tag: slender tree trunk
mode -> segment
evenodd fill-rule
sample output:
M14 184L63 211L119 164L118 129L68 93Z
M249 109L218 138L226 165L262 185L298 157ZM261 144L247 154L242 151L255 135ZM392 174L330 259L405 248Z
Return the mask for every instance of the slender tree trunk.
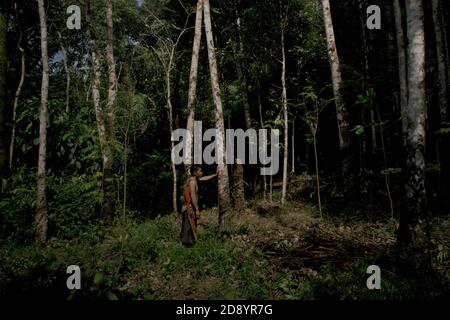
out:
M110 190L114 188L112 176L112 158L107 129L103 114L103 110L101 106L100 90L101 82L101 76L100 61L97 52L96 37L91 25L90 1L88 0L87 3L87 11L86 18L89 41L90 45L93 76L92 83L92 96L96 117L97 126L102 156L102 165L103 169L102 186L103 193L102 210L102 217L111 218L114 211L114 197Z
M363 67L364 72L363 75L363 89L364 91L368 89L370 85L370 81L371 77L370 74L369 53L368 36L367 31L366 20L365 15L362 14L367 7L367 1L359 1L360 16L361 30L362 49ZM376 123L373 109L370 109L369 112L371 124L371 150L372 156L371 155L372 163L372 167L375 163L375 157L377 148L376 129ZM366 135L364 133L361 139L365 139ZM365 108L363 108L361 112L365 112ZM365 153L361 156L365 157Z
M321 220L323 218L321 202L320 185L319 170L319 166L317 150L317 144L316 137L317 129L313 129L316 131L314 132L313 133L313 140L314 150L315 160L316 180L317 189L318 203ZM317 119L317 126L318 124L318 117Z
M408 47L408 99L407 112L408 134L406 138L405 191L406 197L400 217L400 222L397 239L399 264L403 273L413 273L422 272L430 267L428 224L429 220L426 202L425 177L425 134L426 102L425 79L425 38L423 5L422 0L408 0L406 5Z
M238 48L233 44L234 53L236 61L236 68L240 85L240 89L244 111L245 120L246 128L248 129L252 127L251 125L250 108L248 96L248 90L247 79L244 70L243 58L245 53L244 52L244 48L241 33L241 22L238 10L236 7L236 23L238 43Z
M6 45L7 37L7 25L6 4L6 0L0 0L0 178L4 172L6 161L6 153L4 145L5 132L4 121L4 117L6 102L6 87L7 65L7 50Z
M406 65L405 37L403 27L402 11L401 9L400 0L394 0L393 4L394 8L394 12L396 29L397 48L398 54L399 79L400 87L400 104L402 125L403 141L406 142L407 131L408 129L406 110L407 110L408 96L407 72Z
M111 139L114 135L114 110L117 94L117 85L116 66L113 47L114 47L113 20L113 7L112 0L106 0L106 20L107 24L106 37L107 41L106 46L106 53L108 69L108 95L107 100L106 109L108 116L108 134Z
M342 172L344 177L348 177L350 173L351 169L350 140L350 128L348 112L345 107L341 92L342 80L339 58L336 46L335 38L329 0L321 0L322 4L327 42L329 61L331 69L333 90L335 99L340 148L342 161Z
M360 15L361 32L362 50L363 65L364 73L363 78L364 76L364 89L368 88L366 87L367 83L370 78L369 56L368 55L369 48L367 38L368 38L367 33L367 29L365 15L362 13L366 11L367 5L367 1L363 0L359 0L358 3L359 3Z
M40 23L41 45L42 69L41 100L40 113L39 149L38 160L37 189L37 201L36 224L36 238L37 242L45 242L47 237L48 219L48 213L46 193L46 156L47 134L47 119L48 113L47 106L48 98L49 76L48 51L47 46L47 34L46 15L44 5L44 0L38 0L39 16Z
M441 20L440 12L441 8L439 0L432 0L433 21L436 40L437 63L438 65L438 78L439 90L438 94L439 98L440 120L442 125L446 124L447 119L448 107L448 91L446 59L445 45L444 40L443 28L443 24Z
M446 20L445 11L445 7L444 3L441 3L441 7L444 9L440 11L440 16L442 23L442 30L443 34L445 51L446 55L446 56L447 78L450 79L450 53L449 49L447 31L447 26L448 22ZM450 80L448 82L448 90L450 93Z
M161 63L165 73L165 83L166 105L168 115L169 131L172 133L174 129L174 107L172 103L172 87L171 78L173 66L175 59L175 54L176 48L181 37L185 33L188 20L186 20L185 26L179 34L176 42L172 42L172 40L158 35L154 35L158 38L158 42L161 42L160 46L162 49L157 50L153 48ZM176 166L173 157L171 157L171 164L173 184L172 185L172 208L174 213L178 213L177 196L177 175ZM173 150L176 144L171 140L171 149ZM175 125L178 127L179 123Z
M248 91L247 81L243 66L244 49L242 41L240 19L238 8L235 8L236 16L236 24L238 44L237 46L232 40L232 47L236 62L236 69L240 86L241 99L243 104L246 129L250 129L252 125L251 126L250 108L247 91ZM244 210L245 204L244 172L243 164L236 162L233 174L233 179L234 183L233 190L234 208L238 211Z
M291 141L291 173L294 174L295 174L295 117L292 122L292 126Z
M367 144L366 140L365 133L364 133L361 138L361 143L360 162L360 171L362 172L366 170L367 168L366 153L367 155ZM364 126L365 124L365 113L363 109L361 112L361 122Z
M106 134L108 143L112 142L114 139L115 118L114 111L117 94L117 84L116 67L113 48L114 37L113 32L113 9L112 0L106 0L106 22L107 26L106 33L106 57L108 68L108 92L106 106L107 117ZM102 216L109 220L112 219L115 213L115 188L113 178L113 166L112 151L110 147L108 147L109 158L103 169L103 192L104 200L102 208Z
M15 140L16 128L16 118L19 98L21 93L22 87L24 82L26 69L25 68L26 57L25 52L21 45L23 37L23 32L19 22L18 15L17 2L15 2L14 5L16 13L16 19L18 24L19 32L19 38L17 43L17 47L21 55L21 70L19 83L16 90L14 98L13 110L12 121L12 128L11 139L9 149L9 167L11 171L13 167L14 151Z
M394 217L394 209L393 200L390 188L390 173L388 170L389 168L388 161L386 153L386 146L385 142L384 135L383 121L382 121L378 106L376 106L376 111L378 119L379 126L380 132L381 148L382 146L383 161L385 173L384 173L386 189L390 207L391 218L393 219Z
M378 146L377 146L376 127L375 114L373 109L370 110L371 131L371 138L372 142L371 145L372 149L371 151L373 158L375 158L377 151ZM376 164L376 159L373 159L372 162L373 162L372 165Z
M71 80L69 67L68 66L68 62L67 51L63 44L61 32L57 31L59 32L57 32L61 50L63 55L63 61L66 77L66 113L69 113L70 109L70 84Z
M238 161L240 160L236 159L235 160L236 162L234 166L233 175L233 186L232 190L233 190L232 196L234 208L237 212L244 210L245 206L245 194L244 179L243 164Z
M132 110L134 101L134 88L130 87L128 97L128 106L127 123L124 138L123 166L124 170L123 180L123 217L125 218L127 206L127 197L128 175L128 162L129 142L130 138L129 137L129 133L132 120ZM120 203L119 196L119 191L118 196L117 203ZM116 190L120 190L119 186Z
M223 115L223 111L218 78L217 63L215 53L211 21L209 0L204 0L203 4L205 24L205 29L207 42L209 63L210 67L212 92L215 105L215 112L217 131L217 148L219 164L218 168L219 202L219 229L222 231L227 231L229 226L230 206L229 184L228 169L226 163L225 135Z
M287 101L286 78L286 59L284 38L285 34L285 19L287 19L287 12L285 17L281 16L281 39L282 61L282 73L281 77L282 87L282 101L284 120L284 145L283 168L282 193L281 198L281 203L283 206L286 202L286 197L287 181L288 175L287 176L288 167L288 154L289 148L288 141L289 143L288 128L288 105Z
M195 25L195 32L193 44L190 73L189 80L188 99L188 103L187 107L188 113L187 124L186 128L190 133L190 139L187 141L185 150L186 154L185 161L186 168L185 169L187 177L190 175L189 171L190 165L194 163L193 158L193 144L194 124L195 114L196 94L198 74L198 65L200 46L202 31L203 9L203 0L198 0L197 5Z
M173 111L171 91L171 74L172 66L174 58L175 50L175 46L173 46L170 54L169 61L166 73L166 81L167 103L169 123L169 129L172 134L173 131ZM177 197L177 177L176 166L172 158L171 164L172 174L173 179L172 200L173 212L178 214ZM171 141L171 147L173 151L175 145L174 141Z
M448 116L448 107L450 88L450 68L448 42L445 18L445 2L433 0L432 3L434 28L436 37L436 45L438 68L439 91L440 123L441 127L448 127L447 123L449 119ZM441 170L440 181L441 205L445 207L449 205L450 201L450 139L447 134L439 135L439 136L436 142L437 158Z
M264 127L264 122L262 112L262 106L261 97L260 86L258 83L258 103L260 122L260 126L262 130ZM266 200L267 194L267 180L266 175L263 175L263 199Z
M269 200L271 204L273 201L273 175L270 175L269 182Z

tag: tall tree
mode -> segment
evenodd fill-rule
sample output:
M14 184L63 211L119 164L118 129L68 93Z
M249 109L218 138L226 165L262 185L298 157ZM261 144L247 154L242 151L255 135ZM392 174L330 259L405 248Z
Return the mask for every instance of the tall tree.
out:
M107 111L108 117L109 136L112 137L114 136L114 110L117 94L117 86L116 65L114 55L114 43L113 20L113 7L112 0L106 0L106 26L107 24L106 33L106 56L108 68L108 91L106 111Z
M228 168L226 164L225 129L224 123L222 102L218 77L217 63L215 53L212 29L209 0L203 0L203 6L205 25L205 29L211 78L211 83L213 98L215 106L216 129L217 131L216 137L218 161L219 161L218 170L218 179L219 217L219 230L225 231L229 228L230 208L229 179L228 172Z
M92 96L96 117L97 126L102 157L102 167L103 171L102 184L103 193L102 212L102 217L110 218L114 211L114 205L111 203L115 200L112 196L113 181L112 180L112 155L108 132L104 117L104 113L101 104L100 90L101 84L101 66L99 56L97 50L97 44L96 35L92 23L90 0L87 0L87 8L86 19L89 42L91 54L92 70L93 75L92 82Z
M259 121L261 129L264 128L264 121L262 111L261 91L261 87L259 83L258 84L258 105L259 117ZM264 175L263 178L263 199L266 200L267 194L267 182L266 175Z
M236 24L235 22L236 30L236 35L237 41L232 41L233 54L236 62L236 68L239 84L240 82L240 93L244 111L244 116L245 124L247 129L251 129L250 107L248 97L248 91L247 78L244 72L243 60L244 54L244 47L241 32L241 20L239 12L239 4L237 0L235 3ZM243 164L237 161L236 161L233 172L233 200L234 208L239 211L244 209L245 205L245 199L244 176Z
M339 142L342 161L342 172L345 178L350 174L351 168L350 143L350 128L348 112L345 107L341 91L342 85L342 80L340 64L336 44L332 18L329 0L321 0L322 4L328 52L329 61L331 69L333 91L335 100L337 121L339 137Z
M70 84L71 80L69 67L68 62L67 50L64 45L62 35L60 31L57 31L58 38L62 54L64 68L66 76L66 113L69 113L70 109Z
M403 27L402 9L401 5L400 0L394 0L393 4L394 8L395 23L396 31L396 37L398 57L398 68L400 88L400 106L402 123L403 141L406 142L407 130L407 117L406 112L407 108L408 96L407 72L406 65L406 54L405 37Z
M445 45L444 38L443 27L443 23L441 20L441 8L439 0L432 0L432 12L434 29L436 41L437 62L438 66L438 80L439 92L438 90L439 102L440 118L441 124L445 124L447 120L448 106L448 86Z
M47 107L48 99L49 77L48 49L47 46L47 35L46 14L44 6L44 0L38 0L39 17L40 25L41 47L42 74L41 93L40 118L39 143L38 165L37 184L37 202L36 225L36 238L38 242L45 242L47 237L48 219L48 213L46 193L46 158L47 136L47 122L48 112Z
M288 103L287 99L286 78L286 64L285 41L285 32L287 20L287 7L280 6L280 17L281 39L282 61L282 72L281 76L282 90L282 102L284 121L284 145L283 168L282 193L281 198L281 204L285 204L286 200L288 171L288 154L289 148L288 144L289 140L288 131L289 124L288 115Z
M22 28L20 24L17 5L17 1L15 1L14 6L16 17L17 25L18 23L19 37L17 43L17 47L21 55L21 66L20 79L15 93L13 106L12 125L12 130L10 143L9 150L9 168L12 169L13 165L14 149L16 130L16 119L18 103L24 81L25 77L26 67L26 57L24 48L22 46L23 32Z
M6 41L7 27L6 0L0 0L0 175L2 174L6 161L6 152L4 146L4 117L6 102L6 92L7 58Z
M425 134L426 102L425 79L425 44L424 13L422 0L408 0L406 4L407 30L408 45L407 49L408 61L408 101L406 113L407 119L406 153L405 174L405 201L400 216L400 222L397 239L399 264L404 273L427 270L430 265L428 246L428 215L426 203L425 176Z
M106 57L108 69L108 92L106 105L107 119L107 123L106 130L108 142L111 143L114 139L115 133L114 135L115 121L114 111L117 94L117 86L116 65L114 55L113 14L113 9L112 0L106 0ZM115 187L113 179L113 166L112 164L113 160L111 156L107 164L103 169L103 192L104 200L102 208L102 216L110 219L114 216L115 210L115 198L114 191Z
M247 129L251 128L250 105L249 106L247 77L244 71L243 57L245 56L243 40L242 41L241 20L238 3L236 6L235 10L236 14L236 29L237 45L233 43L233 51L236 61L236 69L240 85L240 90L244 111L245 123Z
M182 36L186 32L189 15L184 27L180 32L175 42L168 34L158 34L156 31L153 35L157 40L157 47L154 47L153 50L161 63L165 76L166 107L168 112L169 132L173 132L173 121L174 117L173 114L174 108L172 102L172 73L176 57L176 48ZM171 163L173 181L172 196L172 200L173 212L178 212L177 205L177 175L176 166L173 157ZM163 25L163 21L156 17L154 17L158 24ZM174 141L171 141L171 147L173 151L175 145Z
M197 85L198 69L198 65L200 46L202 31L203 9L203 0L198 0L196 9L195 32L193 44L191 63L190 74L189 79L188 100L187 109L188 113L187 124L186 129L190 132L190 136L187 141L185 150L186 154L185 160L186 168L186 173L189 177L189 168L192 163L193 165L193 145L194 123L195 115L196 93Z

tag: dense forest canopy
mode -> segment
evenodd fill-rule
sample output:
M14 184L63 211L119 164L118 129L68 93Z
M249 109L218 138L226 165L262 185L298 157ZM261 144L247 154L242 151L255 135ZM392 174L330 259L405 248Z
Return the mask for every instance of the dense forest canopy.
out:
M184 203L183 190L190 165L174 164L171 152L175 144L171 137L174 130L182 128L193 131L194 121L202 121L203 130L217 127L219 135L227 129L279 129L279 169L275 175L260 175L261 164L202 165L205 175L217 173L219 178L200 186L201 211L213 210L217 233L233 234L234 221L245 218L248 210L277 213L279 209L294 213L296 204L306 205L319 222L332 224L359 222L387 224L393 241L389 255L395 261L393 270L406 277L423 275L424 270L435 270L444 289L449 283L448 232L435 237L433 231L448 228L450 200L450 124L448 116L450 93L450 2L443 0L348 0L278 0L274 1L230 0L86 0L32 1L2 0L0 11L0 191L0 241L4 248L26 247L53 241L72 241L93 234L100 243L106 235L105 231L129 220L139 224L160 219L178 219ZM14 283L6 275L0 281Z

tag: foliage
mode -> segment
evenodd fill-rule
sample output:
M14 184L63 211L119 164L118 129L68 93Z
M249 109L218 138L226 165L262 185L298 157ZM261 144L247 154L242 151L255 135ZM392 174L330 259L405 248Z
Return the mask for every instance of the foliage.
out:
M222 236L210 224L214 219L213 211L205 212L207 226L200 227L196 246L184 247L179 242L180 216L175 214L163 216L141 223L127 216L117 220L114 225L105 228L103 232L92 230L73 240L53 239L45 246L36 245L20 247L7 244L0 246L0 253L3 262L0 266L0 297L32 297L37 294L48 299L72 300L185 299L329 299L350 300L425 299L443 296L439 287L425 279L414 281L399 277L391 267L392 263L384 248L392 239L390 225L378 223L333 221L333 223L317 219L311 209L300 209L293 207L272 216L258 217L252 214L243 219L235 219L230 234ZM83 271L83 290L68 291L65 287L66 279L65 269L71 264L79 265ZM367 266L374 264L382 265L381 290L367 290ZM449 263L446 245L439 245L435 251L437 262L444 268ZM319 241L323 246L306 249L314 245L314 241ZM380 247L372 248L368 242L380 243ZM327 237L335 237L333 242L325 241Z
M76 177L53 177L49 179L48 184L49 218L49 235L64 239L68 239L79 236L84 233L94 231L101 227L98 223L98 217L99 207L101 200L101 173L97 172L94 176L88 177L84 176Z
M34 214L36 207L36 185L35 187L36 175L32 172L28 172L25 167L21 167L11 178L5 180L0 197L0 213L0 239L7 241L11 241L19 243L29 242L34 239Z

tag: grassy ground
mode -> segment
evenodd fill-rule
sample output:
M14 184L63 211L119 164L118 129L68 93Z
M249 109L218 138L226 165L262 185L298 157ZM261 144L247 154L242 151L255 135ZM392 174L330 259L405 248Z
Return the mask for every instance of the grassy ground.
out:
M436 248L432 255L437 275L420 280L405 280L397 276L393 261L395 223L387 221L366 223L353 219L326 219L320 220L314 208L298 204L291 204L284 208L259 202L244 212L234 216L230 235L219 235L216 230L217 220L217 208L203 212L203 222L198 233L198 240L194 247L186 248L179 243L180 217L175 214L140 223L128 218L118 220L114 227L95 234L87 234L69 241L51 239L47 246L1 247L0 296L61 299L372 299L449 298L450 267L449 245L450 235L450 220L441 219L434 222L433 242ZM69 291L66 287L66 267L73 264L80 265L82 274L82 289ZM381 290L370 290L366 288L367 266L377 264L381 269Z

